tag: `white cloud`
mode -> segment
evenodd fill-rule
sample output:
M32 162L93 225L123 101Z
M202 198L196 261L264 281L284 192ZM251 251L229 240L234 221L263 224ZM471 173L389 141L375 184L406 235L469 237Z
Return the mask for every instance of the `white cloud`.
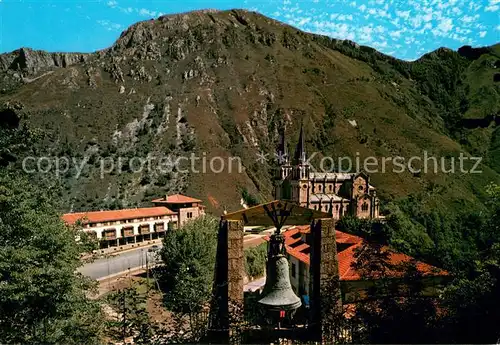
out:
M377 15L380 17L385 18L389 16L388 12L384 10L380 9L377 9Z
M432 12L428 12L430 13L427 13L421 17L424 22L428 22L432 20L433 14L432 16Z
M422 19L421 16L418 15L410 18L409 17L409 21L414 29L416 29L420 27L422 23Z
M306 24L311 21L311 18L302 18L297 24L298 26L302 26Z
M489 0L489 5L485 7L485 11L497 12L500 8L499 3L500 5L500 0Z
M469 4L469 9L475 12L479 10L482 6L481 4L477 4L472 1Z
M444 33L446 33L453 29L453 22L451 18L444 18L439 24L437 28L439 30Z
M400 19L398 18L395 19L390 21L394 26L399 27L400 27L400 22L399 24Z
M395 38L400 38L401 36L401 30L397 31L394 31L388 34L392 37Z
M118 2L114 0L111 0L107 2L107 6L112 7L116 7L118 4Z
M372 28L368 26L365 26L360 28L360 32L359 33L360 37L363 41L368 42L372 41L372 34L373 30Z
M387 47L388 43L387 45L387 41L383 41L381 42L374 42L373 45L378 48L381 49L379 48L383 48Z
M397 16L402 18L406 20L408 19L410 15L410 11L409 10L407 11L401 11L397 10L395 11Z
M353 16L351 15L347 15L341 14L339 15L338 15L337 19L340 21L344 21L348 20L351 21L353 20Z
M483 20L483 16L500 7L500 0L407 0L403 1L389 0L339 0L335 1L329 0L310 0L308 7L293 0L277 0L287 6L282 5L272 10L267 14L273 13L273 17L299 27L305 31L318 33L337 38L354 40L361 44L373 46L384 51L395 50L398 57L413 58L437 47L449 45L444 39L448 39L467 44L477 39L496 36L487 33L500 32L500 25L495 21ZM390 48L381 49L388 43ZM120 0L105 0L121 2ZM134 8L134 13L140 11ZM150 17L153 13L147 13Z
M122 25L108 21L109 20L98 20L97 23L105 28L110 31L119 31L122 27Z
M459 19L463 22L466 23L471 23L479 19L479 14L477 14L473 16L466 15Z
M492 5L485 7L485 11L495 12L499 10L500 8L500 6L496 5Z
M156 11L146 10L148 9L142 8L137 12L142 16L149 17L156 17L157 13Z
M455 30L457 33L462 34L470 34L472 31L471 30L466 28L456 27Z

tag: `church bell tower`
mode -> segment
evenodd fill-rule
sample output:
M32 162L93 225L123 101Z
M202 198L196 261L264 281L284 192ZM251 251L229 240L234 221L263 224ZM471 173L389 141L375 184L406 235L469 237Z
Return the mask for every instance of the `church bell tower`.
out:
M302 207L309 207L310 174L310 168L307 161L304 130L302 125L301 125L299 137L294 156L291 186L292 184L292 200Z
M292 167L290 163L287 145L285 135L285 130L283 127L280 131L279 141L276 153L276 156L279 166L276 173L275 180L275 200L291 200L290 180L292 173Z
M305 137L302 124L301 126L299 138L291 165L285 138L284 130L281 132L279 144L277 150L277 156L279 164L279 169L277 170L275 190L275 199L289 200L303 207L309 207L310 175L310 168L307 159L305 145Z

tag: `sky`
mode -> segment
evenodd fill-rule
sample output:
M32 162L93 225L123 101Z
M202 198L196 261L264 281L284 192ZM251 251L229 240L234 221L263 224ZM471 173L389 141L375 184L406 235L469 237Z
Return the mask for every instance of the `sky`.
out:
M127 27L139 21L151 19L163 15L202 9L230 9L237 8L253 10L306 31L326 35L334 38L351 40L404 60L413 60L440 47L456 49L464 45L480 46L491 45L500 42L500 0L323 0L164 0L160 1L148 0L0 0L0 53L8 52L23 47L53 51L76 52L91 52L111 46Z

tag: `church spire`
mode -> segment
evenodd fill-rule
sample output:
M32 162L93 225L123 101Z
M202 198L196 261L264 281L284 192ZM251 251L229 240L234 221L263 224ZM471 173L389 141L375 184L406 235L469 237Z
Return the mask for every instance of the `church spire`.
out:
M278 157L278 161L280 165L287 164L289 163L289 159L287 145L285 135L285 127L284 127L280 129L279 142L277 150Z
M294 159L296 164L304 164L306 161L305 140L304 132L303 129L303 125L301 124L299 139L298 143L296 147Z

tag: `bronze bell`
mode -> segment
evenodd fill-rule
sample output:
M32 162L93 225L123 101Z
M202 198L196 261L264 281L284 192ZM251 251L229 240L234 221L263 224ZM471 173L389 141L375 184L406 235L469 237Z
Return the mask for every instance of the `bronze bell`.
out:
M275 238L271 237L271 248L269 252L268 260L266 270L267 271L266 282L262 294L264 297L257 301L271 311L279 311L283 310L290 311L297 309L301 306L301 301L299 297L295 295L290 282L289 269L288 261L283 252L272 250L273 244L278 244L277 248L281 247L279 242Z

